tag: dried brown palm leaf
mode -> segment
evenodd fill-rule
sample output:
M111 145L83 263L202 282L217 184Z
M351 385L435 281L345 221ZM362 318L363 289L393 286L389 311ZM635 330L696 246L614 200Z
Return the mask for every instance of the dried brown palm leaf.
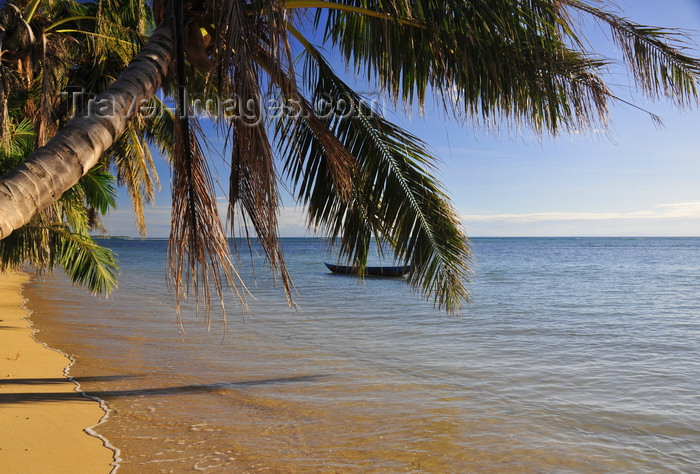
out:
M293 284L287 269L278 239L278 222L277 217L280 200L273 154L264 123L259 115L261 111L258 106L261 100L259 93L251 96L251 92L257 88L257 77L252 63L245 64L241 63L237 69L235 81L240 87L239 97L246 93L246 105L253 105L252 110L247 111L247 117L241 116L233 121L233 140L229 197L229 207L232 226L236 225L236 212L245 212L259 239L260 243L266 254L270 267L280 277L289 305L294 306L292 291Z
M292 294L293 283L286 267L282 250L278 238L278 213L280 200L276 180L276 174L272 152L264 125L248 126L239 123L234 126L234 139L232 157L232 170L230 181L229 209L232 226L236 226L236 215L239 214L243 225L249 220L267 257L270 268L280 277L289 305L294 306Z
M292 67L293 58L287 34L286 21L288 14L283 3L278 0L270 1L254 0L250 2L215 2L213 16L215 23L212 30L214 34L213 43L215 47L212 55L216 71L220 80L218 92L225 95L237 92L240 88L230 79L235 76L239 58L252 56L259 46L263 46L274 59L267 73L274 78L275 74L286 74Z
M294 104L286 113L286 115L280 113L277 132L279 136L291 141L289 146L298 150L300 160L304 154L303 145L298 141L302 134L298 133L299 127L311 130L317 141L322 145L328 158L327 164L328 174L325 178L332 182L338 195L346 202L352 200L353 174L357 160L345 147L338 138L319 118L307 100L298 89L292 72L286 74L277 73L271 80L282 90L282 104ZM257 63L266 71L273 70L272 63L275 59L260 47L256 59Z
M41 93L38 112L36 122L36 149L45 145L48 139L49 133L48 127L51 120L50 114L52 109L51 100L52 95L51 86L51 72L47 66L47 40L46 35L42 30L40 39L42 74Z
M283 69L279 62L291 63L288 43L284 37L284 11L279 2L259 2L254 5L238 2L222 2L213 16L217 19L214 30L216 35L214 43L218 48L213 53L215 67L220 79L218 93L236 98L236 112L228 123L232 129L232 151L229 196L229 214L234 232L237 224L241 224L248 236L247 223L252 226L266 255L270 268L280 279L290 306L294 306L292 294L293 283L286 267L282 250L278 238L278 214L280 201L273 153L267 133L261 106L263 102L259 79L261 72L254 59L258 46L263 43L276 59L271 75L279 74ZM258 10L265 13L258 15L250 13Z
M245 286L232 263L228 244L219 215L211 175L195 134L190 129L186 135L183 130L187 128L182 120L177 122L177 138L173 156L172 219L168 250L168 257L170 268L170 284L176 300L178 324L182 327L180 316L180 303L187 298L190 288L194 294L196 311L203 307L207 325L210 325L211 287L215 289L219 299L223 318L225 323L224 290L226 285L230 286L235 292L242 307L245 307Z
M180 302L187 298L189 289L194 293L195 312L199 312L200 304L204 309L206 324L210 326L211 288L216 290L225 324L226 318L224 303L224 287L227 283L238 294L240 304L245 307L245 299L239 287L246 288L231 261L229 247L218 211L211 174L193 129L188 107L186 103L186 87L183 8L182 0L172 2L176 43L176 54L178 87L174 153L172 159L173 176L172 193L172 219L168 250L171 288L175 294L178 325L182 328L180 313Z

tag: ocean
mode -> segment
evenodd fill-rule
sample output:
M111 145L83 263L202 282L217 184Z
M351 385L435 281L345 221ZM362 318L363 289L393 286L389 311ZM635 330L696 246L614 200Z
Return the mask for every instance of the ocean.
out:
M33 280L24 291L39 340L70 355L75 360L69 371L85 392L104 401L109 413L95 430L117 449L118 473L181 472L685 472L700 472L700 238L474 238L472 304L455 317L436 310L398 278L357 278L329 273L322 262L333 259L320 239L283 239L283 248L297 291L298 311L289 310L281 286L272 278L259 251L253 251L254 273L244 248L238 265L251 291L248 314L242 315L232 296L226 303L227 331L219 322L216 307L209 332L202 318L185 312L185 334L178 333L174 303L166 288L165 240L105 240L119 255L121 270L118 290L107 299L91 296L58 273Z

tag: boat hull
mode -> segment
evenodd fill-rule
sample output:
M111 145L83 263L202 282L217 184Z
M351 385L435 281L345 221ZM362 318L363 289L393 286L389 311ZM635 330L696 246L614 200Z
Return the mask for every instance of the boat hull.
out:
M410 266L370 266L366 268L366 275L377 276L402 276L407 274L410 270ZM358 270L356 267L341 265L337 265L324 262L324 263L331 272L341 274L354 275L358 275Z

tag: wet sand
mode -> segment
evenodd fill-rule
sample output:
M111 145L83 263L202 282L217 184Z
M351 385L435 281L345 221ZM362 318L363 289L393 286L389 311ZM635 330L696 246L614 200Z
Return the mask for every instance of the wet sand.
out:
M31 337L34 332L27 317L29 312L22 307L21 286L28 281L28 275L23 273L0 273L0 471L18 473L52 472L107 473L111 471L115 453L106 447L101 439L88 434L87 430L98 423L105 414L98 402L87 398L75 391L76 385L64 376L64 370L71 362L63 353L49 349Z

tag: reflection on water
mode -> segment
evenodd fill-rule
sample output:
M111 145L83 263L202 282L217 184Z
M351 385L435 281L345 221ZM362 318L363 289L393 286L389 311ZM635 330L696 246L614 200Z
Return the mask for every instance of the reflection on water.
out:
M700 301L700 239L650 239L638 241L615 239L477 239L474 243L477 264L472 307L458 318L447 317L421 302L400 279L374 279L364 282L327 273L321 243L310 238L285 241L287 259L299 291L300 312L291 314L280 289L260 270L256 282L248 275L256 300L250 302L253 316L244 319L230 309L228 336L216 327L208 334L199 321L190 321L182 338L175 327L173 307L163 282L165 242L113 241L123 266L119 290L107 300L95 300L56 277L33 283L25 292L40 339L76 357L71 373L86 391L105 400L112 411L99 431L121 450L121 472L246 471L298 472L369 471L464 471L693 472L700 457Z

